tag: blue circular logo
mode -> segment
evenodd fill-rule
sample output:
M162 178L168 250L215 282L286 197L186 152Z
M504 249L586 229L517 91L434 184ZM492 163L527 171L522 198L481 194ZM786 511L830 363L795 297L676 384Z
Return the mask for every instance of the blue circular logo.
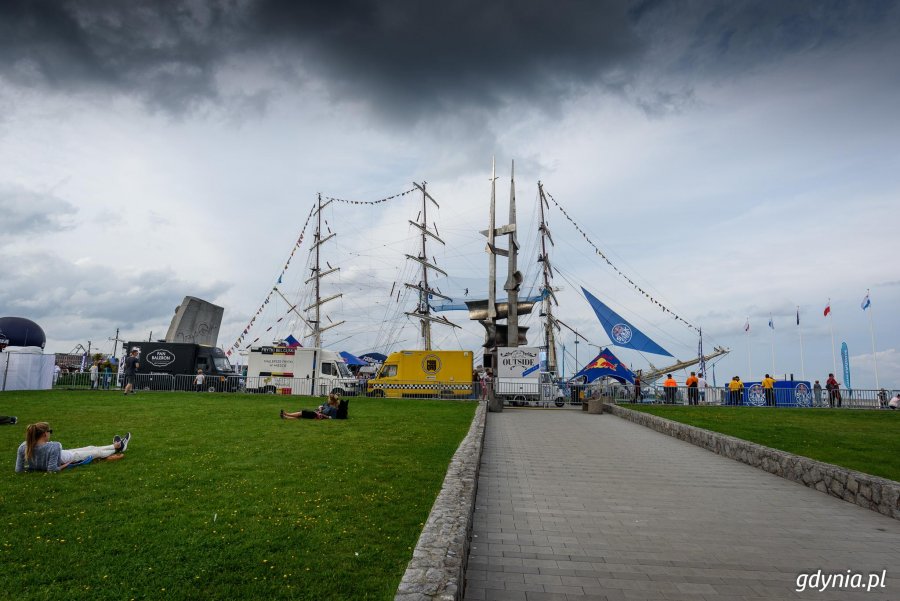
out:
M620 323L612 326L611 332L613 340L619 344L626 344L632 340L633 333L630 327L625 324Z
M765 393L762 385L757 383L752 385L748 390L748 403L754 406L764 406L766 402Z
M795 386L794 393L796 404L802 407L807 407L811 406L813 394L805 383L800 383Z

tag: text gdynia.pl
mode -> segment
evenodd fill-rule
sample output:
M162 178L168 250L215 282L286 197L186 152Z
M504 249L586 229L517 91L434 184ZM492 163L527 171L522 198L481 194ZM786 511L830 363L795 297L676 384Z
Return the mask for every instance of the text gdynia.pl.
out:
M823 574L821 569L815 572L798 574L796 581L796 592L802 592L808 589L823 592L828 589L864 589L868 592L876 588L885 588L886 569L880 573L855 573L850 570L844 573Z

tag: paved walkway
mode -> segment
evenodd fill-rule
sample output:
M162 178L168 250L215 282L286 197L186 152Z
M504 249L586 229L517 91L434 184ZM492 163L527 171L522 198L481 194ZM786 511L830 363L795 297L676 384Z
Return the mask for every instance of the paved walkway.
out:
M900 522L845 502L610 415L591 415L573 410L509 410L489 414L477 494L472 547L467 570L465 600L592 600L655 599L727 601L773 599L900 601ZM886 587L868 592L847 589L795 592L799 573L848 574L880 574L886 569Z

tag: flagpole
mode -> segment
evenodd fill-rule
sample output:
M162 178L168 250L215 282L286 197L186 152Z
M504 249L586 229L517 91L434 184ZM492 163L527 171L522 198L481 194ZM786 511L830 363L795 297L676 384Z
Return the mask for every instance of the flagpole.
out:
M869 291L867 288L866 300L867 298L868 307L870 330L872 345L874 368L876 390L880 390L877 366L877 359L873 323L872 311L869 299Z
M797 308L797 323L800 342L801 366L801 376L803 380L806 380L805 375L804 354L803 350L802 331L800 327L799 318L799 305Z
M775 331L772 314L770 312L770 328L772 331L772 370L773 378L776 370L775 367L776 363L775 358Z
M828 305L829 310L828 314L830 330L832 347L833 363L833 372L835 375L838 373L836 367L836 359L834 338L833 325L832 311L830 309L830 297L828 301Z
M748 370L747 379L749 382L752 378L751 357L750 341L749 338L749 315L747 321L748 326L745 328L747 345Z

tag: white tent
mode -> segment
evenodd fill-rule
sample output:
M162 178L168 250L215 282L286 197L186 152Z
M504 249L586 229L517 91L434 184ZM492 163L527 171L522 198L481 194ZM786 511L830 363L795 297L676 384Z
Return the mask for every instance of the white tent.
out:
M17 390L46 390L52 387L55 362L55 354L44 355L41 347L7 347L0 355L0 391Z

